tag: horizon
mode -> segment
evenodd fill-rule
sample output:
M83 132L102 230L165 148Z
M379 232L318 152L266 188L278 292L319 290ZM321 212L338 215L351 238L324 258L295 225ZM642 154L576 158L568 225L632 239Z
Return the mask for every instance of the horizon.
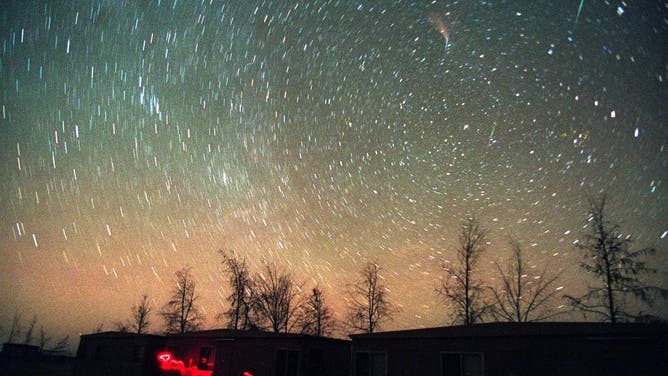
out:
M149 1L121 6L109 0L74 1L70 4L10 0L0 11L1 78L0 115L0 290L0 338L5 339L15 313L27 324L34 316L54 340L68 334L72 345L103 322L105 330L130 317L130 309L147 293L154 308L150 331L163 324L157 314L169 297L176 270L191 266L208 328L216 324L214 317L225 308L229 291L219 251L234 251L246 258L253 273L273 263L291 273L307 289L318 284L340 320L344 317L348 288L366 262L378 262L390 301L400 310L381 329L442 326L452 321L445 304L435 293L445 262L454 259L459 225L473 215L489 233L477 274L487 285L498 285L494 261L505 262L510 254L509 238L520 240L531 267L563 273L558 286L563 294L580 294L591 280L578 268L584 253L576 247L586 229L588 199L605 192L609 201L608 219L620 224L620 233L633 239L632 249L656 248L646 262L659 272L647 281L667 289L668 196L666 192L668 126L666 51L668 8L659 4L563 4L556 2L433 1L428 4L315 1L307 4L288 1L262 3ZM668 304L663 299L650 312L668 318ZM555 310L567 303L560 298L549 306Z

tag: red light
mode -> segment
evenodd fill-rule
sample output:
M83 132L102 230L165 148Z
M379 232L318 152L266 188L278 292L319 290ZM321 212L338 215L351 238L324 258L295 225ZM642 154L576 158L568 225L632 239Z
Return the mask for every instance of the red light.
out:
M186 367L183 361L175 358L172 353L167 351L164 351L157 354L157 359L159 362L159 367L161 371L177 372L179 376L211 376L213 371L211 370L198 370L196 366ZM244 374L244 376L254 376L249 373L248 375Z
M253 376L253 374L247 371L244 371L243 374L243 376Z
M168 352L162 352L158 354L157 359L162 362L167 362L171 360L172 358L172 354Z

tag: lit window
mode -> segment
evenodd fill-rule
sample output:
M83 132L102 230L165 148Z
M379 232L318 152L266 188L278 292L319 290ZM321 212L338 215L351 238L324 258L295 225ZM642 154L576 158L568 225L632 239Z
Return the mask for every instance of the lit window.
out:
M483 358L481 353L441 353L441 362L442 376L484 376Z

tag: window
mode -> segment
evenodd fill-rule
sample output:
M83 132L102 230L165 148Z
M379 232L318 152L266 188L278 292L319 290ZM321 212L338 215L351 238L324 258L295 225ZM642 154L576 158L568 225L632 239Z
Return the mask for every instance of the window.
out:
M200 351L200 355L198 364L197 368L200 370L213 370L215 357L214 356L215 353L213 347L202 347Z
M298 351L288 350L278 350L276 363L276 367L275 376L298 376L298 358L299 354Z
M483 365L483 358L482 353L441 353L441 371L442 376L484 376Z
M355 376L386 376L386 354L383 352L356 352L355 357Z

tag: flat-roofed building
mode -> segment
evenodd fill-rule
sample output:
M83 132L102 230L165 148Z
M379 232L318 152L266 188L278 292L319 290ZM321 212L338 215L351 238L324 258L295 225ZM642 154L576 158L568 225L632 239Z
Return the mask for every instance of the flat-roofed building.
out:
M469 326L456 326L351 335L352 340L353 376L440 375L445 376L576 375L664 375L668 370L668 326L647 324L565 323L492 323Z
M279 376L350 376L350 341L346 340L297 334L217 329L162 336L111 332L83 335L79 347L75 376L91 375L120 376L156 375L205 376L258 376L262 375Z

